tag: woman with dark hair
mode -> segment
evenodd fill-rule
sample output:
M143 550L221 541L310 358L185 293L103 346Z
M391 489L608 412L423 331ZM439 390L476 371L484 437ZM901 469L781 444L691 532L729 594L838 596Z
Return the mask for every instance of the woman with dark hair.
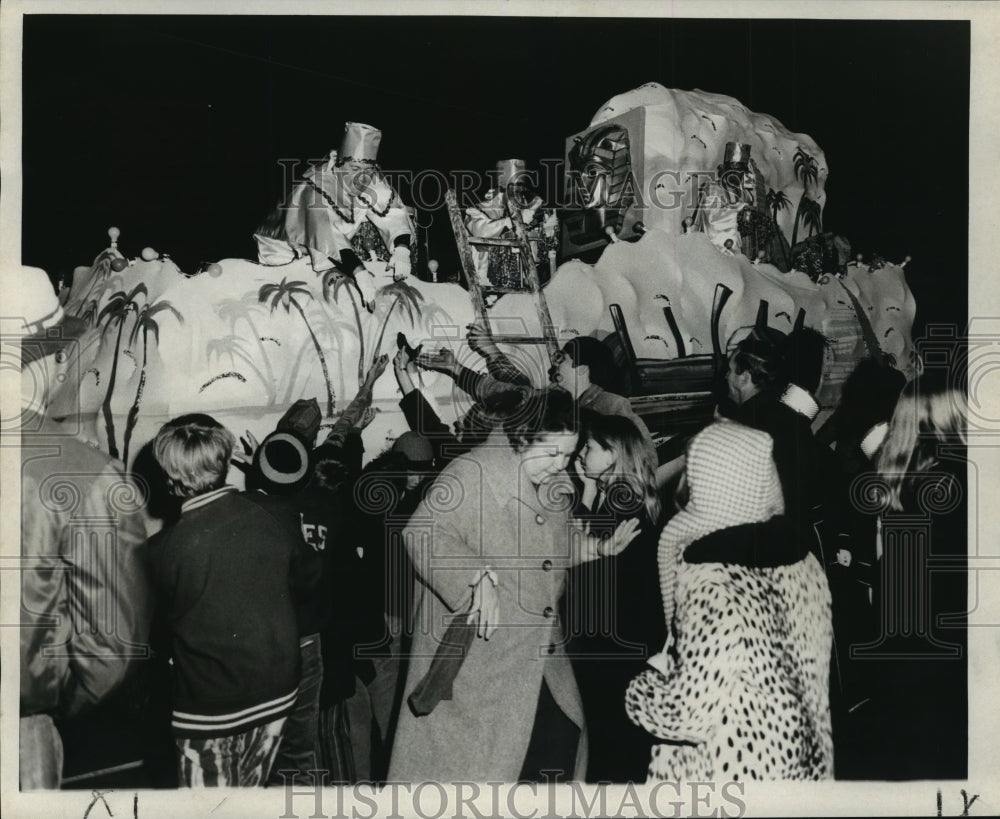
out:
M661 510L654 475L645 455L643 437L629 418L589 414L585 415L584 442L575 464L583 489L576 515L589 523L591 533L608 532L625 519L636 517L640 525L638 537L625 552L578 565L570 570L565 597L569 647L582 696L590 746L588 782L644 780L653 738L629 720L624 709L624 694L630 680L643 669L646 659L662 648L666 633L657 569L657 543Z
M571 397L561 388L532 393L484 444L449 462L416 510L402 536L418 577L415 629L412 654L389 769L389 781L544 781L543 770L557 770L580 778L586 766L586 743L582 707L556 611L568 566L622 550L637 533L636 521L625 521L604 541L571 526L569 494L564 471L577 446L576 412Z

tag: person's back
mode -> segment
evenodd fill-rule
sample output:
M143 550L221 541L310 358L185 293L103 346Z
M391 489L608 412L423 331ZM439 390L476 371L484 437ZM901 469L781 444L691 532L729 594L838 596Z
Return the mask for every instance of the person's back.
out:
M24 569L26 604L22 609L21 654L21 712L31 713L57 710L64 714L86 711L124 678L130 659L139 657L148 632L149 596L138 554L146 535L134 500L130 511L128 497L139 498L135 487L106 455L78 440L54 433L22 438L22 555L38 562ZM46 568L43 563L76 564L85 556L75 549L74 530L82 534L100 529L114 534L114 549L107 553L96 552L91 556L101 562L92 566L105 586L102 601L112 606L100 628L88 628L78 621L78 613L71 604L72 580L66 573ZM114 622L118 628L112 642L103 650L104 624ZM123 500L113 507L108 498L117 492ZM72 503L54 503L56 491ZM46 646L59 646L66 650L45 652Z
M786 522L770 436L736 423L724 421L709 426L694 438L687 455L687 499L682 509L665 525L659 544L662 591L668 620L672 620L673 652L659 654L627 690L626 707L633 720L667 743L654 748L649 775L663 779L827 779L833 776L828 689L832 632L829 589L821 566Z
M146 533L137 510L142 495L108 456L74 438L44 433L22 438L22 591L20 643L21 788L57 787L65 769L74 774L141 759L142 730L131 731L130 699L119 696L144 667L150 620L151 596L140 557ZM99 536L110 548L88 548L86 539ZM59 756L31 751L43 747L57 748ZM85 742L79 741L81 729L88 734ZM53 716L62 736L54 733Z
M742 405L733 419L769 434L774 442L773 455L785 500L786 516L794 527L807 538L814 552L818 550L817 538L813 526L823 516L819 508L823 499L820 478L821 468L830 462L812 434L810 420L780 401L780 396L762 394Z
M184 499L179 520L153 537L148 544L148 557L175 675L172 723L184 785L262 785L267 779L289 713L295 705L299 675L298 633L291 591L291 561L296 542L287 525L225 483L234 437L209 416L191 414L166 423L154 440L154 453L174 494Z
M730 401L719 405L721 412L742 424L767 433L773 439L773 457L782 489L786 517L793 528L820 560L824 562L815 526L822 518L823 493L821 475L829 466L828 452L815 439L810 425L819 408L811 393L815 390L821 377L825 339L813 330L799 330L787 337L761 332L741 341L731 355L726 376Z
M110 767L137 759L121 740L121 701L131 673L147 655L150 597L139 555L146 534L138 508L144 500L135 485L124 476L121 463L74 437L76 430L64 428L45 414L53 392L62 381L73 355L63 355L88 330L85 322L65 314L45 270L22 266L13 316L21 316L21 324L12 320L10 341L19 336L22 384L20 416L5 419L4 433L20 434L21 498L19 776L21 789L58 788L65 770L78 774L73 758L101 759L94 767ZM64 741L66 727L87 722L91 730L85 742ZM114 734L116 742L100 743L107 728Z
M226 731L249 728L269 717L271 709L282 711L285 699L294 699L298 664L296 623L291 598L289 577L293 544L281 523L230 486L183 504L179 522L150 539L149 557L164 606L165 620L172 636L172 656L176 674L173 726L176 736L212 736L217 725L224 722Z

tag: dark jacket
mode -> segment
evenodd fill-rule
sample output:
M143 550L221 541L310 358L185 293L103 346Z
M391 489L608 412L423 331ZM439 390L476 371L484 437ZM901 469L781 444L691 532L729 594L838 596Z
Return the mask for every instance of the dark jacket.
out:
M774 441L773 457L783 492L786 520L809 544L823 566L830 561L823 555L814 526L823 518L823 475L830 463L829 451L816 442L812 432L810 420L778 400L777 396L769 392L762 392L747 400L734 411L733 419L748 426L768 433Z
M463 445L449 427L441 421L434 409L427 401L418 388L403 396L399 403L410 429L418 433L429 440L433 448L435 465L439 470L458 455L469 451L470 447Z
M169 635L175 677L172 726L176 736L219 737L237 734L286 715L294 706L299 674L298 636L291 592L292 555L298 545L286 525L230 486L185 501L179 521L150 539L147 554L162 616Z
M569 570L562 605L568 639L568 649L581 694L590 741L587 781L642 781L649 763L652 737L629 720L624 709L624 693L631 679L644 669L647 658L661 650L667 637L657 562L659 526L651 523L641 497L637 497L624 482L608 485L603 502L592 512L578 506L574 516L590 523L592 534L610 534L621 521L638 517L641 528L636 538L620 554L576 565Z
M318 634L331 623L333 600L348 591L342 587L346 579L344 569L338 565L344 558L343 552L348 551L353 555L353 549L342 547L340 541L345 540L347 519L338 493L333 493L311 486L292 495L269 495L262 492L247 493L246 497L283 521L297 540L292 562L293 601L300 636Z
M621 659L633 658L642 661L662 648L666 635L657 564L657 546L660 527L649 520L643 501L622 481L607 486L602 504L592 511L579 506L574 513L575 517L590 523L592 534L611 534L619 523L634 517L640 521L640 532L622 553L577 565L570 570L566 593L567 603L574 610L567 613L567 633L581 651L618 654ZM601 633L601 623L614 628L612 633Z

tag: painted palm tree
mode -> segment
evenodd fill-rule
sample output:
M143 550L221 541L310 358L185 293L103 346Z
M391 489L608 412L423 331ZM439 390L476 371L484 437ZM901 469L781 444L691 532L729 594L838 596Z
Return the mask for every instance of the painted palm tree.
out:
M86 292L82 293L73 314L79 316L79 312L87 307L89 300L95 297L95 291L99 299L100 292L108 288L109 283L108 279L112 269L111 262L120 255L111 249L107 249L99 254L90 269Z
M769 189L766 195L766 207L771 211L773 220L777 222L778 212L791 208L791 202L787 195L782 191L776 191L773 189Z
M258 293L258 302L263 303L269 302L269 308L272 313L280 304L288 314L293 306L302 318L312 340L321 365L327 391L327 417L332 417L334 409L335 399L326 359L321 346L310 324L303 308L296 297L306 300L314 298L305 281L297 280L289 282L284 277L280 284L269 283L262 286Z
M793 226L793 233L791 243L793 247L797 240L799 224L808 230L807 236L822 232L822 215L820 206L818 202L804 194L799 201Z
M97 312L98 303L97 299L90 299L84 306L83 312L79 317L89 325L87 326L94 326L95 320L97 316Z
M267 391L269 405L276 402L277 392L275 378L268 353L264 346L260 333L253 319L252 305L259 304L257 291L250 291L241 299L229 298L222 301L217 308L217 313L221 319L228 321L232 335L236 336L235 328L239 321L245 321L257 346L258 354L264 365L264 372L260 377ZM258 371L255 365L254 369Z
M406 314L413 326L415 316L421 316L421 303L424 299L422 294L404 280L392 282L379 290L377 294L376 304L385 304L390 297L392 300L388 308L381 317L379 331L372 358L373 362L380 354L384 335L389 319L398 304Z
M822 232L822 214L820 202L809 198L804 206L800 201L801 211L801 218L803 226L808 230L807 237L813 235L814 233L818 234Z
M323 288L324 298L328 303L332 295L333 302L337 304L341 291L346 289L352 305L360 348L358 364L358 383L363 382L365 371L365 358L364 329L357 301L351 286L357 287L352 277L346 276L331 272L324 277Z
M137 421L146 383L150 331L158 347L159 341L159 325L156 316L165 312L172 314L179 323L183 325L183 317L169 301L158 301L151 304L146 304L138 309L136 320L129 334L129 346L134 347L141 333L143 348L139 381L135 397L127 417L123 446L123 460L127 464L132 433Z
M105 397L102 403L102 413L104 417L110 455L114 458L119 458L116 440L111 404L115 386L122 338L126 319L131 311L137 308L136 297L141 294L145 297L149 294L144 283L140 283L127 294L123 291L114 292L98 316L97 324L101 325L103 321L102 339L109 328L115 325L118 331Z
M395 307L399 305L405 313L411 326L415 327L418 319L428 322L439 315L448 317L447 312L439 306L425 302L424 295L405 280L395 281L379 290L377 294L376 304L385 304L389 298L393 300L381 319L381 323L376 344L372 357L372 363L381 353L381 348L388 321Z
M797 146L793 161L793 166L795 177L801 180L806 191L818 181L818 163L816 159L803 150L801 146Z
M353 321L348 320L341 311L323 310L322 314L323 322L315 328L318 336L329 347L335 347L340 353L335 358L337 370L335 384L346 385L345 372L345 356L342 352L347 349L349 339L356 335L356 327Z

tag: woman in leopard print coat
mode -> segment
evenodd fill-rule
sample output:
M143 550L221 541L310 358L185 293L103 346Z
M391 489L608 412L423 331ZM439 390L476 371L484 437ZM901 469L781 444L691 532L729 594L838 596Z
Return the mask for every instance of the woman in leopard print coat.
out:
M771 455L773 440L766 434L726 420L707 427L691 442L687 460L687 505L664 527L659 548L661 586L671 635L663 652L649 661L652 666L634 679L626 692L626 709L631 719L662 741L653 748L648 778L670 780L816 780L833 778L833 756L828 694L828 676L832 639L831 598L824 572L806 544L797 542L784 520L780 486Z

